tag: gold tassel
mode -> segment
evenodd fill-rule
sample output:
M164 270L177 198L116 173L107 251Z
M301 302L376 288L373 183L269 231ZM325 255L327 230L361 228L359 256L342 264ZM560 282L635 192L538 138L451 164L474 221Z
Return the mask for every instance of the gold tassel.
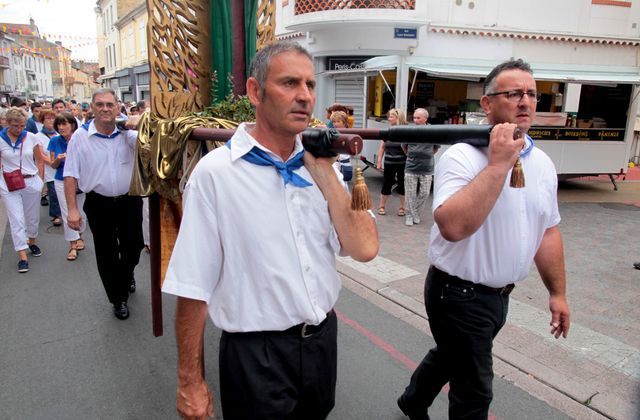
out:
M523 169L520 158L519 156L516 161L512 170L510 181L510 187L515 188L525 188L525 179Z
M352 194L351 209L355 211L360 211L369 210L372 206L372 200L370 196L369 191L364 178L362 169L361 169L356 162L355 177L355 181L352 190Z

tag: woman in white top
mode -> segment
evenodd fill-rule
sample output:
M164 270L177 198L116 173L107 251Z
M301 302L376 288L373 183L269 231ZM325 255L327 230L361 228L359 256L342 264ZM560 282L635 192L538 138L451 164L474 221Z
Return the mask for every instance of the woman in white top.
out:
M46 185L49 207L49 215L54 226L62 226L61 211L58 198L54 184L55 169L51 167L51 161L47 152L50 139L58 135L54 127L54 121L57 115L51 110L47 109L40 112L39 119L43 126L39 133L36 136L40 142L44 154L43 159L45 164L44 181Z
M18 269L20 273L28 272L29 268L26 249L29 249L32 255L37 257L43 254L36 244L40 215L40 193L43 186L44 166L41 145L34 135L25 130L28 115L22 108L12 108L6 112L7 127L0 132L0 160L3 174L19 170L24 178L25 187L10 192L7 186L4 175L0 180L0 193L8 214L14 248L19 256Z
M50 155L51 166L55 168L54 183L60 206L62 212L62 216L65 240L69 241L70 247L67 257L67 261L73 261L77 259L78 251L85 250L85 245L81 236L86 226L86 215L83 210L85 198L85 193L81 192L77 192L76 197L76 203L81 215L81 219L80 230L77 231L70 228L67 221L68 212L68 208L64 190L64 179L63 175L66 156L67 147L72 135L78 127L76 120L71 113L61 112L56 118L54 122L54 129L61 134L53 137L49 143L48 148Z

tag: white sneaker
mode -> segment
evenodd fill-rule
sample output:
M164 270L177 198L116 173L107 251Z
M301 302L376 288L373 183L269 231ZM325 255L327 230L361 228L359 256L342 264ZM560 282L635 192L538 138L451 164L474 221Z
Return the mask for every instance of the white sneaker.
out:
M413 224L413 218L410 216L406 216L405 221L405 225L408 226L412 226Z
M413 217L413 224L420 224L421 221L419 217Z

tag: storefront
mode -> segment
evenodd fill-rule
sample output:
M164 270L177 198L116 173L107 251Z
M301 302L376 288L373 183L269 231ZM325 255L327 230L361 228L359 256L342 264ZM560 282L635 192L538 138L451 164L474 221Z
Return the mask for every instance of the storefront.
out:
M554 65L531 63L541 98L537 108L537 115L530 133L538 146L550 155L559 174L567 175L613 173L624 171L629 160L640 91L640 77L635 67ZM426 57L385 56L371 59L363 63L362 75L365 92L363 125L369 127L386 126L386 112L393 107L409 110L409 122L413 110L419 107L429 109L431 124L471 124L484 123L480 101L483 91L482 80L498 62L475 60L449 60L445 62ZM375 162L376 144L365 144L365 156Z

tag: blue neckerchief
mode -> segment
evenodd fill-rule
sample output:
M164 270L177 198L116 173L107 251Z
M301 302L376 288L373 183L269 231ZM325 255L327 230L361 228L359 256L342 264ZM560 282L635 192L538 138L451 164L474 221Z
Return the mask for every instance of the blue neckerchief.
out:
M242 156L242 159L254 164L261 166L274 166L282 177L285 185L290 182L295 186L303 188L314 185L292 171L300 168L304 165L303 161L304 149L286 162L277 161L272 158L264 151L254 146L249 152ZM231 139L225 145L230 149L231 147Z
M109 135L105 135L101 133L97 132L93 134L99 138L108 139L112 139L116 137L120 134L121 134L121 131L115 131L115 132ZM90 125L93 120L90 120L81 126L84 130L88 131Z
M520 157L524 157L528 155L532 150L534 147L534 142L532 138L527 134L525 135L527 141L528 139L528 146L522 150L521 149L520 156Z
M44 127L41 130L41 132L48 136L55 135L58 133L54 130L49 130Z
M22 140L26 137L27 131L23 130L19 136L15 144L16 145L13 145L10 138L8 134L8 128L4 128L0 133L0 137L11 147L12 147L14 151L19 147L22 142Z

